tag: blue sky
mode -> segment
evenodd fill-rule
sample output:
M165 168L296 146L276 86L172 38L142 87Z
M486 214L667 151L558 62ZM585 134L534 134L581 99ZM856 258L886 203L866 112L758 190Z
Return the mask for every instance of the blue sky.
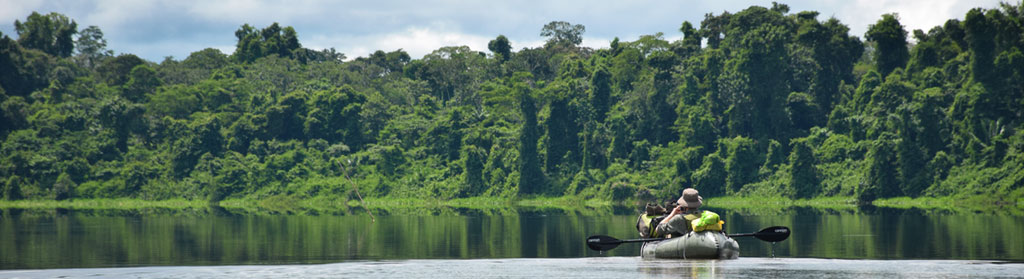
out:
M475 50L487 51L486 43L498 35L508 36L515 50L541 45L544 38L539 36L541 27L551 21L558 20L585 25L584 46L604 48L614 37L630 42L642 35L663 32L666 39L675 40L682 36L677 30L683 21L689 21L697 27L706 13L736 12L753 5L771 7L771 1L614 0L468 1L419 1L415 0L337 1L301 0L288 1L198 0L87 0L75 1L53 0L0 0L0 32L15 39L14 20L24 20L33 10L42 13L59 12L77 21L80 30L93 24L101 28L110 48L117 53L131 53L158 63L169 55L180 61L193 52L209 47L217 48L228 54L234 52L234 32L244 23L262 28L274 22L295 28L304 47L315 49L335 48L350 58L365 56L374 51L404 49L415 59L443 46L466 45ZM961 19L972 7L997 8L999 0L801 0L780 2L789 5L793 13L806 10L819 11L819 20L835 17L850 27L852 35L862 37L868 26L887 13L898 13L902 23L908 31L919 29L927 30L952 18Z

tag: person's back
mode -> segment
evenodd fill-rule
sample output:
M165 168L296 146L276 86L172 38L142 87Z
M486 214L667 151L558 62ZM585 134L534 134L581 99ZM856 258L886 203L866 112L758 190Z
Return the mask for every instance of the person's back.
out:
M657 226L655 230L656 234L667 237L684 235L692 231L691 222L694 220L699 219L703 211L696 208L681 208L677 207L672 213L661 221Z
M702 204L703 201L696 189L690 188L686 188L679 199L678 204L666 218L659 222L655 229L655 234L668 237L683 235L692 232L695 228L699 231L708 230L721 231L723 222L720 221L717 214L698 209Z

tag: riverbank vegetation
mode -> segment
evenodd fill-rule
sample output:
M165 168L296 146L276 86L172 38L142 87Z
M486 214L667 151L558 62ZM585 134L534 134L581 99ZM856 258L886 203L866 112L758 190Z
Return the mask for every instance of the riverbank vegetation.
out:
M33 14L15 24L18 34L0 34L0 189L4 200L43 204L50 200L128 199L171 203L259 203L272 207L306 203L370 207L430 202L475 205L527 200L551 204L670 200L686 187L698 188L706 198L729 196L799 202L810 199L863 204L878 201L969 199L997 204L1020 204L1024 197L1024 39L1024 4L969 10L963 20L952 19L929 30L904 30L897 15L885 14L860 37L839 21L811 11L792 12L783 4L708 15L699 23L681 22L682 39L669 42L661 32L628 41L617 39L599 50L579 46L585 26L555 21L540 29L546 45L516 50L504 36L497 36L485 51L459 46L444 47L416 60L401 50L379 51L352 59L332 49L316 50L302 47L297 29L276 24L260 28L244 24L235 32L238 47L230 55L209 47L180 60L170 56L157 63L107 49L100 27L79 28L74 20L60 14Z

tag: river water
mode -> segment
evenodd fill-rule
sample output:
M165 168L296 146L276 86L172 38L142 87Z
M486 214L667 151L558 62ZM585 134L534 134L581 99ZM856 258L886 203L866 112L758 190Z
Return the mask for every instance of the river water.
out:
M774 245L751 238L739 238L741 259L692 261L639 259L639 244L624 244L603 254L586 249L585 238L598 233L623 239L636 238L633 208L563 209L404 209L374 211L375 222L362 212L234 212L218 208L196 210L90 211L4 209L0 216L0 278L97 278L216 278L230 277L429 278L436 277L479 278L625 278L700 277L867 278L890 277L931 278L1021 278L1024 274L1024 216L993 212L869 208L853 209L821 209L799 208L756 210L711 209L723 216L729 233L752 232L774 225L792 227L792 237Z
M588 257L561 259L533 259L413 260L361 261L314 265L187 266L30 270L0 271L0 276L7 278L262 278L687 278L924 278L1019 278L1024 275L1024 264L984 261L936 260L847 260L804 258L741 258L737 260L644 260L637 257Z

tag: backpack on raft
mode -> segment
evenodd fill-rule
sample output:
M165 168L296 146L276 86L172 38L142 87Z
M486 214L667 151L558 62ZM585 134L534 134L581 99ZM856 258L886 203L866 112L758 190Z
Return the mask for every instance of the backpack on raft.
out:
M713 212L704 210L705 211L701 211L700 216L698 217L692 214L686 215L686 219L690 221L691 228L693 232L710 231L722 231L724 222L720 218L718 214Z
M661 237L656 235L656 227L666 216L667 212L665 208L653 203L648 203L645 208L645 213L639 216L636 226L641 238L652 238Z
M656 229L657 225L665 218L667 217L666 215L654 216L649 216L646 212L638 218L636 226L641 238L657 238L662 237L656 233Z

